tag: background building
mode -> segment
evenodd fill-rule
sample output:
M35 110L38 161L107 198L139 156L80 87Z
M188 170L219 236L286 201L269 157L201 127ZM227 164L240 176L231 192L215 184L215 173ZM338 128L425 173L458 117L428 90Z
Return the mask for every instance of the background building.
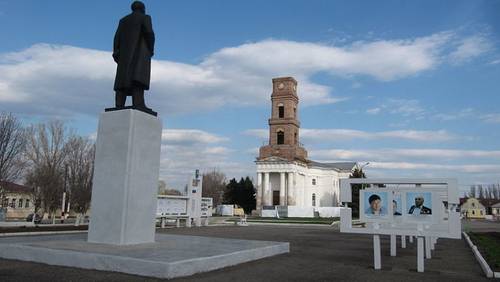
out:
M261 147L257 161L257 212L263 216L262 210L274 210L276 205L287 216L307 217L317 215L324 217L336 216L336 209L331 209L338 206L339 192L339 179L348 178L356 163L352 162L330 163L320 163L308 159L307 151L299 141L300 122L298 118L298 108L297 81L291 77L273 78L273 91L271 96L272 106L271 117L269 121L269 144Z
M0 181L0 208L3 208L6 212L5 219L25 219L28 215L34 211L32 192L31 188L26 186L4 181Z

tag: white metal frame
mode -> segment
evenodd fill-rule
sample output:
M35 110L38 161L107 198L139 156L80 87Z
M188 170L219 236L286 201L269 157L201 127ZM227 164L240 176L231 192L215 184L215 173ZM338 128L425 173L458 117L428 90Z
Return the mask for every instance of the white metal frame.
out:
M461 239L461 231L460 213L457 209L459 202L457 183L457 179L442 178L434 179L360 178L340 179L340 200L344 205L340 212L341 217L340 232L352 233L373 234L374 254L374 269L381 269L380 235L390 235L391 241L391 256L396 256L396 236L401 236L401 246L406 248L406 238L408 235L412 244L413 237L417 237L417 271L424 272L424 243L425 245L425 258L431 258L431 253L438 238L448 238ZM366 218L364 214L364 193L360 193L360 221L367 223L362 227L352 227L352 211L346 204L352 202L352 184L361 184L375 187L363 190L372 191L388 192L388 216L384 217ZM432 214L417 216L404 214L410 208L406 206L406 198L407 192L431 193L432 205ZM392 206L393 192L401 192L402 216L394 216ZM377 188L380 184L384 184L397 187L385 187ZM447 208L444 208L443 201L448 201Z

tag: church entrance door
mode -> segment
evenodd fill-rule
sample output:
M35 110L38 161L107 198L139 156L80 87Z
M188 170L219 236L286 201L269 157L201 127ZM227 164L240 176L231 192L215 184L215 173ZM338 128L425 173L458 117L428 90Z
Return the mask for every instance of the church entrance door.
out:
M273 205L279 205L280 203L280 191L273 191Z

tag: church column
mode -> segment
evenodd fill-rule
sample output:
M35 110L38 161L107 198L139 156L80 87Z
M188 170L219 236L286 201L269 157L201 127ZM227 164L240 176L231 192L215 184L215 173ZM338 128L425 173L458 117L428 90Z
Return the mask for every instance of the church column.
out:
M282 206L286 205L286 201L285 186L285 174L286 173L282 172L280 174L280 205Z
M288 205L296 205L295 184L294 186L294 173L292 172L288 172L288 178L287 197L288 197L287 202Z
M265 206L269 206L272 205L272 191L270 191L269 178L269 172L265 172L264 175L264 190L263 194L264 200L264 204Z
M305 207L306 206L311 206L311 201L308 200L310 199L306 199L306 186L307 188L309 184L307 175L303 175L305 176L301 177L301 186L302 184L301 191L301 205Z
M257 175L257 191L256 202L256 206L257 210L261 210L262 208L263 188L262 190L262 173L258 172Z

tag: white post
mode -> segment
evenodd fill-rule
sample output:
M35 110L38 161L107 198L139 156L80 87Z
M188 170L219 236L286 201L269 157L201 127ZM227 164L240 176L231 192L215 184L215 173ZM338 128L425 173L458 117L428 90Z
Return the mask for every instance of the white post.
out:
M424 241L423 237L419 236L417 238L417 271L420 272L424 272Z
M427 236L425 238L425 253L426 259L430 259L431 257L431 243L430 238L431 237Z
M162 229L165 228L165 218L163 217L161 217L161 227Z
M71 203L69 198L68 200L67 207L65 215L65 219L67 219L70 213L70 205Z
M432 251L435 250L435 237L431 237L430 242L430 248Z
M413 243L413 236L409 236L409 242L412 243Z
M66 192L63 192L62 202L61 215L61 223L64 223L65 208Z
M374 255L374 269L381 269L381 252L380 235L376 234L374 235L373 235ZM379 225L378 223L374 223L373 228L374 230L378 230L379 229Z
M396 256L396 235L390 235L390 255L392 256Z
M374 255L374 269L381 269L381 252L380 239L379 235L373 235L373 239Z
M176 221L176 227L179 228L180 226L180 218L177 218Z
M403 235L401 237L401 246L402 248L406 248L406 237L407 236Z
M279 192L280 198L280 206L282 206L286 205L285 185L285 174L286 173L282 172L280 174L280 188Z

